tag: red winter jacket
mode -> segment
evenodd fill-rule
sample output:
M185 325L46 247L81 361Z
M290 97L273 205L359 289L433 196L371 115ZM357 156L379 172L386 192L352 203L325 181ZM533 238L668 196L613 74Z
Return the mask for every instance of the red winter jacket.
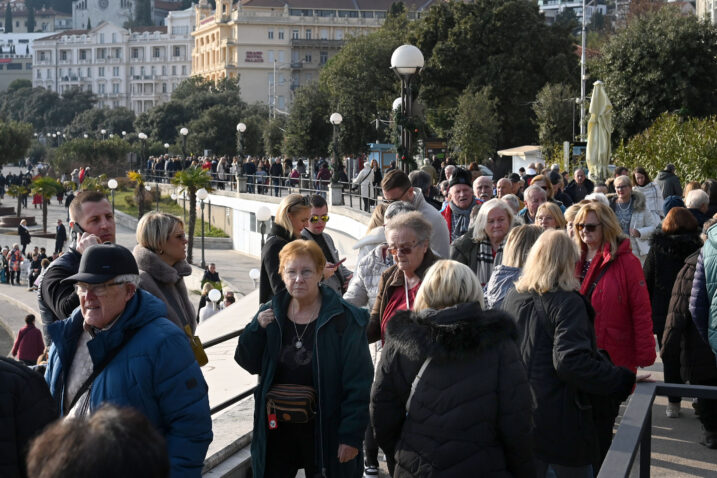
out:
M42 336L42 332L32 324L28 324L20 329L11 353L13 357L17 356L21 360L35 362L44 351L45 345Z
M650 300L640 261L632 252L629 240L623 240L618 247L617 254L612 257L609 244L605 244L603 250L594 256L580 290L584 296L603 268L607 266L607 270L598 283L590 300L596 312L594 324L598 347L607 351L615 365L626 367L635 373L637 367L645 367L653 364L656 358L656 351L652 325ZM576 267L576 274L580 274L585 258L585 251Z

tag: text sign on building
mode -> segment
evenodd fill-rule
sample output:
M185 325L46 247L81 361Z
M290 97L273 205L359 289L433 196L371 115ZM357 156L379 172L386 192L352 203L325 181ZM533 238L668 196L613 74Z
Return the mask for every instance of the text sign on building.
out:
M263 52L261 51L247 51L246 53L245 62L257 63L261 63L264 62L263 57Z

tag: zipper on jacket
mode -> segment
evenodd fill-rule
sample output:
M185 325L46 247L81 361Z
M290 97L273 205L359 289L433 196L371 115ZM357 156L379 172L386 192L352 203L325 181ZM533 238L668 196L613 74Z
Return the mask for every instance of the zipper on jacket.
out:
M324 460L323 439L323 432L321 406L322 401L321 386L321 380L320 363L317 345L318 343L318 335L321 328L340 314L337 314L332 316L323 324L317 327L315 332L314 347L317 366L317 385L319 401L318 402L318 408L320 447L320 451L321 471L322 477L326 477L326 468Z

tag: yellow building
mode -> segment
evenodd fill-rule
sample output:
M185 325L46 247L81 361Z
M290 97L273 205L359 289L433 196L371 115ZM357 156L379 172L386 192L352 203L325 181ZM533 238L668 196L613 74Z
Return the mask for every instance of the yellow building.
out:
M242 99L250 104L257 102L268 104L278 113L286 112L290 103L293 91L301 85L318 79L318 71L341 47L347 37L373 32L381 26L393 0L240 0L233 8L231 0L216 0L216 9L212 10L206 0L201 0L196 8L196 28L192 34L195 44L192 56L192 75L199 76L215 81L225 78L239 78ZM425 0L408 7L414 16L419 15L433 3Z

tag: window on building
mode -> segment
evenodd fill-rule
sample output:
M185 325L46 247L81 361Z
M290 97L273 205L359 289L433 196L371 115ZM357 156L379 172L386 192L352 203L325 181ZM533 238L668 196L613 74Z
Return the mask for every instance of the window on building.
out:
M143 76L145 75L145 66L141 66L140 69L140 75Z
M312 39L312 30L310 29L306 29L305 32L305 39L309 40Z
M274 31L273 29L269 29L267 33L268 33L268 39L270 39L270 40L274 39Z
M98 93L103 94L106 92L106 86L104 83L100 83L98 86Z
M167 72L167 68L166 65L162 65L161 72L162 76L166 76Z
M284 110L286 105L285 98L284 96L279 96L278 99L278 108L282 110Z
M324 65L328 60L328 52L326 51L321 51L320 54L320 65Z
M91 69L89 66L86 70L87 74L85 75L89 78L91 78L92 74L91 76Z
M105 41L104 33L100 33L99 38L99 43L104 45Z
M105 71L104 67L99 67L98 70L98 77L104 77L105 75Z
M304 62L307 63L311 63L312 59L312 57L310 53L306 53L308 54L305 54Z
M162 93L167 93L167 85L168 84L164 83L162 85Z
M273 63L275 58L274 56L274 52L273 50L269 50L267 53L267 61L271 63L272 61Z
M285 51L282 50L278 52L278 61L282 63L283 63L286 61L285 58Z
M136 59L140 58L139 57L139 48L132 48L131 53L131 58Z
M131 66L130 69L130 76L134 76L135 71L133 66Z
M294 29L293 31L292 29L292 39L299 39L299 31L298 29Z
M344 34L343 30L339 29L338 28L335 32L335 36L336 40L343 40L344 36Z
M79 52L80 60L86 60L87 58L87 50L80 50Z
M41 78L41 71L38 69L36 73L36 79L40 80Z
M183 64L181 68L182 76L186 76L187 74L187 66Z
M60 53L60 60L62 61L66 61L68 58L68 52L65 50L61 50Z
M152 77L154 77L156 73L156 69L155 66L151 66L151 73Z
M173 49L173 56L175 57L179 57L181 54L181 50L180 46L174 46Z
M172 76L177 76L177 74L176 65L172 65Z
M112 93L115 94L119 94L120 92L120 84L118 83L113 83L112 88Z
M113 58L120 59L121 57L121 50L120 48L116 48L114 49Z
M279 40L283 40L285 37L285 31L283 29L279 29L281 30L278 30L278 38Z
M112 70L113 77L119 77L119 67L113 67L113 72Z
M96 53L97 59L102 59L103 61L106 57L106 49L104 48L99 48Z
M320 32L320 39L323 40L328 40L328 30L326 29L321 29Z
M161 54L161 51L159 47L154 47L152 52L153 58L160 58Z
M26 70L32 70L32 63L26 63Z
M111 36L112 40L112 43L116 43L117 41L117 34L116 32L112 32Z
M292 50L292 63L297 63L300 61L299 58L299 52L294 50L293 52Z
M48 69L46 71L46 79L50 79L51 77L51 71L52 70Z

